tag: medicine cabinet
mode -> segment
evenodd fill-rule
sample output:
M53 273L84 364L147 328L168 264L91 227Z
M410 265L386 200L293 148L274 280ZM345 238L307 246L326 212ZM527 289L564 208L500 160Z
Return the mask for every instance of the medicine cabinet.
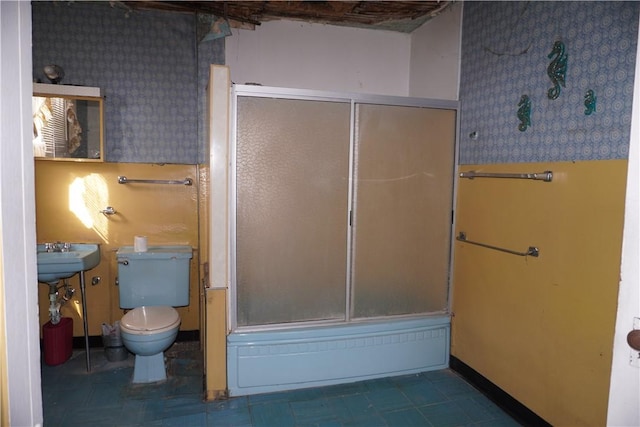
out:
M99 162L104 161L103 141L104 137L103 112L103 97L100 88L79 86L33 83L33 89L32 106L33 110L33 142L34 158L41 159Z

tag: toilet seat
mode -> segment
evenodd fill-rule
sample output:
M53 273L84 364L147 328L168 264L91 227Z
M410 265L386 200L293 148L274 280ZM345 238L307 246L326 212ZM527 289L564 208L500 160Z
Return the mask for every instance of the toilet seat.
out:
M178 313L173 307L165 306L142 306L134 309L126 313L120 321L120 325L122 332L139 335L143 335L158 334L172 330L179 326L180 322L180 318Z

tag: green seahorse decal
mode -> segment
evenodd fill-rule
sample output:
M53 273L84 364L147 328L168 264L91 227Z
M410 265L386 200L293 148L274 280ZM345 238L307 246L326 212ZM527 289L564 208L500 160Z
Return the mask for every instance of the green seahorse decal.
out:
M558 98L561 91L561 87L565 87L565 80L567 68L567 62L568 56L565 52L565 47L564 43L560 41L556 41L551 52L547 57L550 58L555 57L548 66L547 73L553 84L553 87L548 90L548 98L554 100Z
M586 91L584 98L585 111L584 112L585 115L590 115L595 112L596 112L596 104L597 98L593 90L590 89Z
M531 100L527 94L521 96L518 106L517 116L521 123L518 125L518 129L523 132L531 125L530 115L531 111Z

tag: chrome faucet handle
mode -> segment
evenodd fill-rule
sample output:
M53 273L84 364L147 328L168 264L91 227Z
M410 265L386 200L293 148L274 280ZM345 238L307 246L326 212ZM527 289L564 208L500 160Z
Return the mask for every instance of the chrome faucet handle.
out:
M107 207L99 212L103 213L105 215L113 215L117 213L115 209L113 207L109 206L107 206Z

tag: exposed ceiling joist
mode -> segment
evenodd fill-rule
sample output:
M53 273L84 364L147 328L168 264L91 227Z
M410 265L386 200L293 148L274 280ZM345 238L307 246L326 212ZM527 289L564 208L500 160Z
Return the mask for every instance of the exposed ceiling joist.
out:
M446 8L452 1L293 1L224 1L220 0L204 1L127 1L119 2L131 9L147 9L210 14L226 18L241 24L259 25L266 21L280 19L300 20L307 22L397 31L409 33Z

